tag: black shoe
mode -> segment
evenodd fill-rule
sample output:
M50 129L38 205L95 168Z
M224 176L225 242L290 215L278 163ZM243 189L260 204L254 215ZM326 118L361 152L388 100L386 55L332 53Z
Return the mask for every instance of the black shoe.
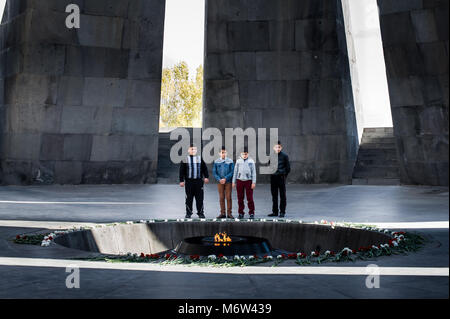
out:
M255 219L254 214L251 214L249 217L249 219L254 219L254 217Z
M273 213L268 215L270 217L277 217L278 215L278 213Z
M282 218L286 217L285 216L285 213L280 213L279 217Z
M244 214L239 214L238 218L241 219L245 218L244 217Z
M199 218L204 219L205 217L204 213L199 213L197 214Z
M189 219L190 217L191 219L192 214L186 213L185 218Z

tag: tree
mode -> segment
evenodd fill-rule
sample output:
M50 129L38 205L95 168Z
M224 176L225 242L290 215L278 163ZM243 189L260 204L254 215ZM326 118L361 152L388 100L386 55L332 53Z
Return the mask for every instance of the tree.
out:
M189 69L187 63L182 61L170 68L163 68L162 75L161 100L160 121L160 127L201 127L202 96L203 88L203 68L201 64L197 69L195 79L189 78Z

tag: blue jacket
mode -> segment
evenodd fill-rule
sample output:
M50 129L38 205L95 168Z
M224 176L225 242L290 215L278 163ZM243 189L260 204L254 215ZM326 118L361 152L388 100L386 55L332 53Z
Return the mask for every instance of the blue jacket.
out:
M220 179L226 178L226 183L231 183L233 177L234 169L234 165L233 161L229 158L222 159L220 158L216 160L215 159L213 166L213 175L217 181L222 180Z

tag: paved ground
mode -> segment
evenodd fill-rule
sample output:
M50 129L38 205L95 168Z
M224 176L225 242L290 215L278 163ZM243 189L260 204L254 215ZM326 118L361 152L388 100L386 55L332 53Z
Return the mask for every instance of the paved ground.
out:
M9 240L17 234L46 229L66 228L75 225L155 218L178 218L184 215L184 191L176 185L109 185L105 186L76 186L0 187L0 298L240 298L448 298L448 220L449 198L448 188L392 186L288 185L288 214L290 218L312 221L321 219L370 223L393 229L407 229L421 234L431 240L423 250L404 256L393 256L362 262L301 267L287 264L281 267L266 267L230 269L164 268L149 265L139 269L126 266L109 265L111 269L102 269L103 265L91 262L81 265L81 289L67 289L65 285L66 276L65 266L74 262L66 259L87 254L59 246L44 247L14 244ZM257 217L270 213L270 189L268 185L258 185L255 194ZM368 289L365 285L366 275L364 266L375 263L383 271L394 271L389 275L381 275L380 289ZM205 204L207 217L216 217L218 208L216 185L206 185ZM411 276L406 273L417 266L418 275ZM233 205L236 212L236 200Z

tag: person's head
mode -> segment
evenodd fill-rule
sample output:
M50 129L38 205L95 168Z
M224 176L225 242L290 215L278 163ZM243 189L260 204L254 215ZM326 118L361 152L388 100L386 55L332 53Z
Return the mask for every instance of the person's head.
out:
M278 141L277 144L275 144L273 148L276 153L280 153L283 147L282 146L280 141Z
M222 146L220 153L220 157L223 159L225 159L227 154L227 152L224 146Z
M241 156L244 160L248 158L248 148L246 147L245 146L242 152L241 151Z
M195 156L197 153L197 148L194 144L190 144L190 146L188 150L189 155Z

